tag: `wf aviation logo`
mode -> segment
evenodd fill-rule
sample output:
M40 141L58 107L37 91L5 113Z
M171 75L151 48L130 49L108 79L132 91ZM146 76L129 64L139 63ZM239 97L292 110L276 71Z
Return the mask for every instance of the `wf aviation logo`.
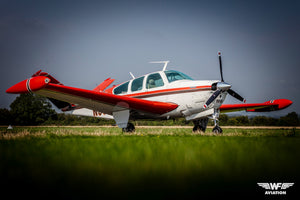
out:
M265 194L266 195L286 195L286 189L294 185L294 183L257 183L257 184L265 189L266 189Z

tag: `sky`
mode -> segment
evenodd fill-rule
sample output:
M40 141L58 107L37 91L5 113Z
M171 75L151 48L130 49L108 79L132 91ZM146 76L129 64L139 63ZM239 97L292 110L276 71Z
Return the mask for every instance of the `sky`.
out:
M299 77L300 67L300 1L265 1L261 0L237 1L227 1L153 0L149 1L138 0L80 1L76 0L44 1L0 0L0 108L8 108L17 95L5 93L6 89L18 82L28 78L37 71L41 69L49 73L65 85L87 89L92 89L108 77L115 78L117 84L131 79L130 72L138 76L163 69L161 64L149 64L150 61L170 60L168 68L183 72L198 80L215 80L220 79L219 66L217 52L222 51L223 71L225 81L231 84L233 89L246 99L248 103L259 103L274 99L286 98L294 101L293 105L284 110L271 113L275 116L282 116L294 111L300 114L300 81ZM224 103L240 103L229 95Z

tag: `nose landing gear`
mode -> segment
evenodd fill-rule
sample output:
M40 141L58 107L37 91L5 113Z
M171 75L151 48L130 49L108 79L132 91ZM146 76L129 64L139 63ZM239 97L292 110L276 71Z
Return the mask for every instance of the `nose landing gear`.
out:
M213 133L218 134L222 134L223 130L222 132L222 128L217 125L213 128L212 132L213 130Z
M212 132L216 134L222 134L223 132L222 128L219 126L219 119L218 121L220 110L217 109L216 108L212 117L214 121L214 127L212 131Z

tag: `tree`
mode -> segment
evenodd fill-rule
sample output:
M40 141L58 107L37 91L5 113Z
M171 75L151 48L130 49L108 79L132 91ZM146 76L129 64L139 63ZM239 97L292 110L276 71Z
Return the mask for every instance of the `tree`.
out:
M268 120L269 122L268 117L264 116L256 116L250 121L252 121L252 125L257 126L264 126L269 125L268 122Z
M224 114L221 114L219 118L219 123L223 125L228 125L228 121L229 119L228 115Z
M299 125L299 121L298 114L296 112L292 112L290 113L289 113L285 116L280 118L279 123L282 126L297 126Z
M16 98L14 102L10 105L11 110L10 111L15 125L37 125L42 123L48 119L51 115L55 114L55 111L51 109L51 105L45 98L41 96L29 93L27 94L22 94Z
M237 125L245 125L243 126L248 125L249 125L249 121L248 116L238 116L237 118L236 116Z
M0 108L0 125L8 125L12 123L12 118L11 114L9 110L5 108Z

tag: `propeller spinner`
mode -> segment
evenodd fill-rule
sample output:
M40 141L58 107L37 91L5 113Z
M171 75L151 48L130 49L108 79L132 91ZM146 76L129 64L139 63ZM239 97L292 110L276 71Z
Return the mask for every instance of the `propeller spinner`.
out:
M221 56L221 52L218 52L219 62L220 66L221 82L214 83L212 86L212 89L215 90L216 90L212 95L207 101L204 105L203 108L207 108L222 92L226 91L233 97L245 103L246 101L246 100L233 90L231 89L231 85L225 82L224 81L223 76L222 63Z

